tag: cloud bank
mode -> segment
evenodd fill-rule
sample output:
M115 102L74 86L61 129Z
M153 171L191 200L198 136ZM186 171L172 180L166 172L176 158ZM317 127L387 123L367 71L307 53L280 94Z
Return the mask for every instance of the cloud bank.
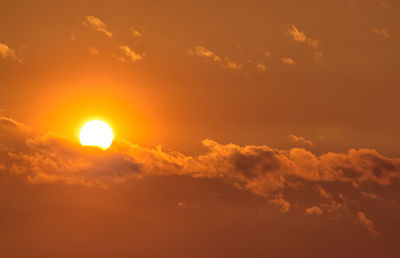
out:
M253 145L241 146L234 144L223 144L210 140L204 140L203 145L208 149L205 153L197 156L185 155L178 152L166 152L160 147L154 149L142 147L125 140L116 141L108 151L102 151L94 148L82 147L77 143L52 133L37 136L31 134L24 125L6 117L1 117L0 126L2 143L0 150L0 164L3 171L22 178L29 183L51 183L78 184L106 189L110 184L120 184L131 178L141 178L147 176L185 175L195 178L207 178L221 180L238 188L264 198L269 204L277 206L282 212L289 212L294 207L303 207L306 213L312 215L330 214L334 216L341 214L357 217L361 224L371 233L376 231L373 222L368 220L364 212L357 210L359 199L372 199L384 201L383 199L373 198L374 194L358 190L370 187L389 187L400 175L400 159L382 156L374 149L352 149L345 153L328 153L318 156L303 148L296 148L280 150L263 145ZM286 197L289 190L306 190L306 185L310 185L314 196L313 201L290 200ZM322 185L336 184L340 186L329 193ZM352 195L341 194L340 188L350 188ZM15 140L11 141L2 141L6 138Z

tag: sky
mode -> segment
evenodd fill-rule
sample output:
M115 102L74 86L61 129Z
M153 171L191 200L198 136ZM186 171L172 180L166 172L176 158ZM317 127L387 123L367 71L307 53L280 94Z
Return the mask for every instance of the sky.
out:
M0 7L0 257L256 257L397 257L400 238L400 128L399 109L400 79L398 74L400 10L399 3L393 0L373 0L155 1L42 1L2 0ZM81 146L78 131L87 122L94 119L105 121L114 129L114 142L108 150Z

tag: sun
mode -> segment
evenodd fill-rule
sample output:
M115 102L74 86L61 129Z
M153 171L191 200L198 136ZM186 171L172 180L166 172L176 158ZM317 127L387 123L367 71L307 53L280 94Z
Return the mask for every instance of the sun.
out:
M102 121L98 120L93 120L88 122L81 128L79 137L80 143L84 146L94 146L99 147L105 150L108 149L111 145L114 137L113 132L110 126L106 123Z

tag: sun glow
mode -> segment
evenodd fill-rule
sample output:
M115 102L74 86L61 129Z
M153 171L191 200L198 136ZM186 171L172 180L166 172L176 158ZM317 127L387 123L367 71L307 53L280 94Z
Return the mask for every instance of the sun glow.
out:
M94 146L99 147L103 149L107 149L111 146L113 139L113 133L111 127L106 123L102 121L98 120L93 120L86 123L81 129L79 137L80 143L84 146Z

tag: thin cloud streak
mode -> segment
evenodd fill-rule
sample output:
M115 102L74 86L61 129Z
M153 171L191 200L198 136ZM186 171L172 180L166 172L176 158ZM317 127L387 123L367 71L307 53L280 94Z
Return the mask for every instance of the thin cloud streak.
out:
M101 32L105 35L110 38L112 37L112 34L104 23L101 19L94 16L86 16L83 25L87 26L95 30L96 31Z
M391 37L389 33L385 28L380 28L374 27L373 26L372 31L375 33L384 37L388 39L392 38Z

